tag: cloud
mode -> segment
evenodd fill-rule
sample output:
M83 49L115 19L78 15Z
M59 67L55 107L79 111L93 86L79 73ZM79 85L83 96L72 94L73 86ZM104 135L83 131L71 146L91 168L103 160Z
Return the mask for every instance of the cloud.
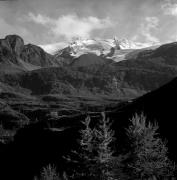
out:
M36 16L32 13L29 13L27 19L30 20L34 21L35 23L45 25L54 23L54 21L46 16L43 16L39 14Z
M113 24L109 18L100 19L96 17L91 16L87 17L78 17L78 16L74 14L65 15L61 16L57 19L53 19L46 16L40 14L36 15L29 13L28 18L28 20L44 26L48 28L49 28L50 32L56 36L57 37L63 36L67 39L70 39L76 36L89 38L94 30L103 29L105 29L113 26Z
M157 17L146 17L145 19L145 23L142 24L141 31L142 35L144 35L146 39L146 41L154 43L158 43L159 42L158 38L153 35L152 35L151 31L155 29L156 30L158 28L159 20Z
M175 0L176 1L172 0L166 0L162 3L161 7L165 15L168 15L177 16L177 1Z
M150 45L154 45L159 44L159 39L154 35L153 34L154 29L155 31L158 30L159 20L157 17L145 17L145 18L141 24L139 29L137 33L139 35L135 35L132 39L133 41L137 41L142 38L139 37L143 37L144 41L144 43Z

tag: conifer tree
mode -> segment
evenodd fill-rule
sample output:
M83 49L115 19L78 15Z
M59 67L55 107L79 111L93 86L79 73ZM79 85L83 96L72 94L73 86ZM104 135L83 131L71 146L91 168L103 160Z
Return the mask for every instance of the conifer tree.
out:
M72 179L91 179L91 177L95 176L93 175L94 163L94 134L93 129L90 128L90 124L91 120L89 116L83 120L82 123L82 128L80 131L80 138L78 141L79 147L76 151L72 151L70 156L65 158L72 164L72 167L74 167L69 174L71 174L70 177Z
M48 166L43 168L40 174L40 178L35 177L34 180L67 180L67 178L65 174L63 177L60 177L56 170L55 166L53 166L49 164Z
M104 113L102 113L102 119L99 120L93 128L90 127L90 123L91 121L90 117L88 117L82 122L83 126L83 128L80 132L81 137L79 141L79 145L80 147L78 152L76 152L78 156L77 161L80 166L79 167L75 172L75 178L82 177L83 179L98 180L107 180L112 178L113 176L113 168L115 157L112 156L114 152L111 147L114 140L114 133L111 129L111 125L110 121L106 118ZM78 169L83 169L80 173Z
M99 179L106 180L112 178L113 178L113 173L115 156L114 158L113 154L114 152L112 148L113 143L115 139L114 136L114 132L111 128L112 123L111 125L109 118L106 119L105 113L102 113L102 118L99 120L98 125L94 130L95 136L96 141L97 155L95 158L97 166L98 175Z
M95 156L94 154L95 144L94 139L95 141L94 135L94 131L95 130L91 129L90 124L91 120L89 116L88 116L82 123L84 127L80 132L81 138L79 141L80 149L79 155L80 161L83 163L80 163L84 166L80 168L84 168L85 170L82 175L88 177L92 177L94 176L93 171L95 163L94 160Z
M93 145L94 135L93 131L90 127L90 124L91 120L89 116L83 121L82 122L83 126L84 124L84 130L83 128L80 132L81 136L81 140L80 138L79 143L82 149L85 156L83 156L87 159L91 158L92 157L88 157L92 155L93 147L94 149Z
M167 155L168 153L168 149L165 142L164 143L157 132L158 128L158 126L156 123L155 125L149 122L147 124L146 118L143 114L139 115L135 114L135 115L130 121L130 125L127 131L127 134L130 141L130 159L128 164L131 176L131 178L134 177L134 179L142 179L155 178L153 177L160 178L172 176L174 170L174 166L170 160L169 160Z

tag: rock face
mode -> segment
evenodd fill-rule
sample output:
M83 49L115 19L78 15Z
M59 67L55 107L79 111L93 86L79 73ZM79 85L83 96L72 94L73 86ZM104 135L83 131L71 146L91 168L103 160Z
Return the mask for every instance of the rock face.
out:
M2 62L8 64L12 64L10 63L17 64L18 64L18 62L17 58L20 54L23 48L24 44L23 40L18 36L14 35L10 36L8 36L4 39L0 40L0 60L1 64Z
M6 36L4 41L8 44L9 49L11 49L13 53L17 53L15 54L20 55L21 51L22 51L24 46L24 42L22 38L16 35L9 35L11 36Z
M5 39L0 39L0 56L1 70L5 71L8 67L7 66L11 67L11 71L12 69L25 70L32 70L44 67L54 66L58 66L59 64L59 62L52 57L52 56L48 54L41 48L37 46L29 44L28 45L24 45L24 42L22 38L16 35L8 35L10 36L6 36Z

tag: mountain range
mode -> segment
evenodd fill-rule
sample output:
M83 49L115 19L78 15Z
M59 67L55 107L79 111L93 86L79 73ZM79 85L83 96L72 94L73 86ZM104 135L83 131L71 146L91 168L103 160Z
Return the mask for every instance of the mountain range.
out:
M176 123L175 119L176 115L175 105L176 101L177 79L177 43L175 42L158 46L139 49L132 48L133 46L123 46L116 38L113 40L77 40L68 46L56 50L54 54L50 54L44 51L44 49L38 46L30 44L25 44L23 39L16 35L10 35L0 40L0 119L1 129L0 144L1 148L0 151L4 156L0 165L4 172L10 171L8 178L12 177L24 178L29 169L35 170L47 163L49 159L58 157L62 160L62 156L71 149L71 146L76 146L76 138L81 125L80 121L89 114L94 119L100 118L100 112L105 111L107 116L114 122L114 127L116 131L116 137L123 141L126 135L121 132L127 127L128 121L134 114L143 112L153 122L158 122L161 135L168 140L170 156L177 161L175 153L177 149L174 142ZM65 146L58 146L58 141L63 142L63 138L69 143ZM17 159L22 155L25 158L17 163ZM33 158L26 157L26 154L33 154ZM35 162L35 167L30 166ZM13 160L13 164L9 163ZM32 172L32 176L36 172ZM47 153L55 151L50 154Z
M152 49L143 49L133 50L121 49L121 45L114 38L114 48L112 55L118 54L124 56L124 60L122 59L117 62L114 58L105 53L99 55L89 51L90 52L85 51L80 53L80 48L84 49L81 43L76 42L66 48L58 51L54 56L47 53L41 48L37 46L29 44L25 45L23 40L21 37L14 35L5 37L7 38L0 40L0 50L1 74L0 78L1 82L10 86L17 86L29 90L34 94L47 94L53 92L68 94L72 94L81 91L85 91L86 93L97 94L115 94L116 96L135 97L159 87L167 82L176 76L176 66L175 61L176 53L175 49L176 45L175 43L168 44ZM90 45L86 40L88 49L101 50L103 44L111 44L110 42L106 41L99 46L95 45L91 40ZM75 57L71 52L71 47L76 49L79 53ZM164 49L166 50L167 56L165 53ZM115 54L114 50L117 51Z
M143 43L135 42L124 38L119 40L116 36L112 39L101 39L97 38L93 39L88 39L80 37L76 37L71 40L72 41L66 42L62 42L44 45L40 45L45 51L51 54L55 54L58 50L66 49L64 48L70 47L74 56L77 56L85 52L92 52L97 54L98 55L109 52L111 48L114 48L119 50L130 49L138 49L149 48L150 46L150 45Z
M120 45L115 47L118 53L126 52L125 59L118 62L102 54L98 55L92 52L85 52L78 56L73 56L64 48L62 53L52 55L47 53L41 48L35 45L29 44L25 45L23 39L16 35L10 35L0 40L0 99L2 103L2 107L0 113L4 117L3 124L10 127L16 123L17 128L22 118L25 125L30 121L31 117L34 117L34 112L37 111L36 119L41 119L52 111L58 110L61 114L76 113L87 110L96 110L105 109L108 104L111 104L110 107L115 106L123 101L130 101L135 98L139 97L160 87L167 83L177 76L177 43L164 44L159 47L142 49L121 49ZM41 113L38 112L39 108Z
M45 51L58 57L64 56L65 57L75 57L75 58L87 53L92 53L97 55L98 56L109 58L117 62L126 59L125 57L128 53L133 51L137 49L142 49L146 48L151 49L158 47L159 46L153 46L149 47L148 45L127 40L128 39L124 39L118 40L117 36L112 39L87 39L76 37L70 42L66 43L60 42L62 43L57 43L46 45L41 45L40 47L44 49Z

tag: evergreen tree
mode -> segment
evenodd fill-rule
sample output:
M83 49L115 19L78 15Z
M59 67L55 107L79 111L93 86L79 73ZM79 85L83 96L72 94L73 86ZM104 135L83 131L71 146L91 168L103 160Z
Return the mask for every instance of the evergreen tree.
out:
M90 177L94 177L93 170L94 172L95 161L94 163L95 154L94 156L95 144L94 131L95 130L91 129L90 124L91 120L89 116L82 122L84 128L80 131L81 139L79 140L80 150L78 154L79 154L79 159L81 163L82 161L81 166L82 164L81 168L83 168L82 176Z
M101 163L107 162L111 159L112 159L114 151L112 150L111 145L115 139L114 136L114 132L111 128L111 124L109 119L107 117L107 120L104 113L102 113L102 116L103 118L99 120L98 128L96 129L95 130L96 137L98 142L98 158Z
M83 120L82 123L83 127L82 128L80 131L80 138L78 141L79 147L76 151L72 151L70 156L66 157L65 157L67 161L69 161L71 166L74 168L72 169L67 170L72 172L69 172L71 180L72 179L91 179L91 177L95 176L93 175L94 159L94 133L92 129L90 128L90 124L91 120L89 116Z
M84 128L80 131L81 137L79 141L79 146L80 146L79 150L75 154L77 153L77 161L74 161L79 164L79 168L75 171L74 179L79 178L93 180L107 180L112 178L113 176L113 166L115 163L115 157L113 157L113 151L111 147L114 140L114 132L110 129L111 124L108 118L107 120L104 113L102 113L102 119L100 119L94 128L91 128L90 125L91 120L88 116L82 123Z
M56 168L54 166L48 165L47 167L43 168L42 172L41 173L41 180L59 180L59 176L56 171Z
M135 115L130 121L131 124L128 129L127 132L128 137L130 141L130 159L128 165L129 169L131 173L131 178L134 177L134 179L142 179L151 178L155 177L160 178L172 176L174 170L174 166L167 156L168 152L168 149L165 142L164 143L157 132L158 128L157 124L148 123L146 122L146 118L142 113L139 117L139 115L135 114Z
M43 168L40 174L40 178L36 177L34 177L34 180L68 180L66 173L64 172L62 177L58 174L55 166L49 164L49 165Z
M84 156L86 159L90 159L91 157L89 156L92 156L92 152L94 147L93 145L94 135L93 131L90 127L90 124L91 120L89 116L83 121L82 122L82 123L84 127L85 128L80 131L81 136L81 140L80 138L79 143L82 149L82 151L84 155Z
M98 123L98 127L94 129L96 145L97 157L96 155L95 159L97 166L97 172L100 172L96 175L98 175L99 179L106 180L113 178L113 173L115 157L113 155L114 152L112 148L112 144L115 139L114 136L114 132L111 128L111 124L109 119L108 118L106 119L105 113L102 113L102 119L100 119Z

